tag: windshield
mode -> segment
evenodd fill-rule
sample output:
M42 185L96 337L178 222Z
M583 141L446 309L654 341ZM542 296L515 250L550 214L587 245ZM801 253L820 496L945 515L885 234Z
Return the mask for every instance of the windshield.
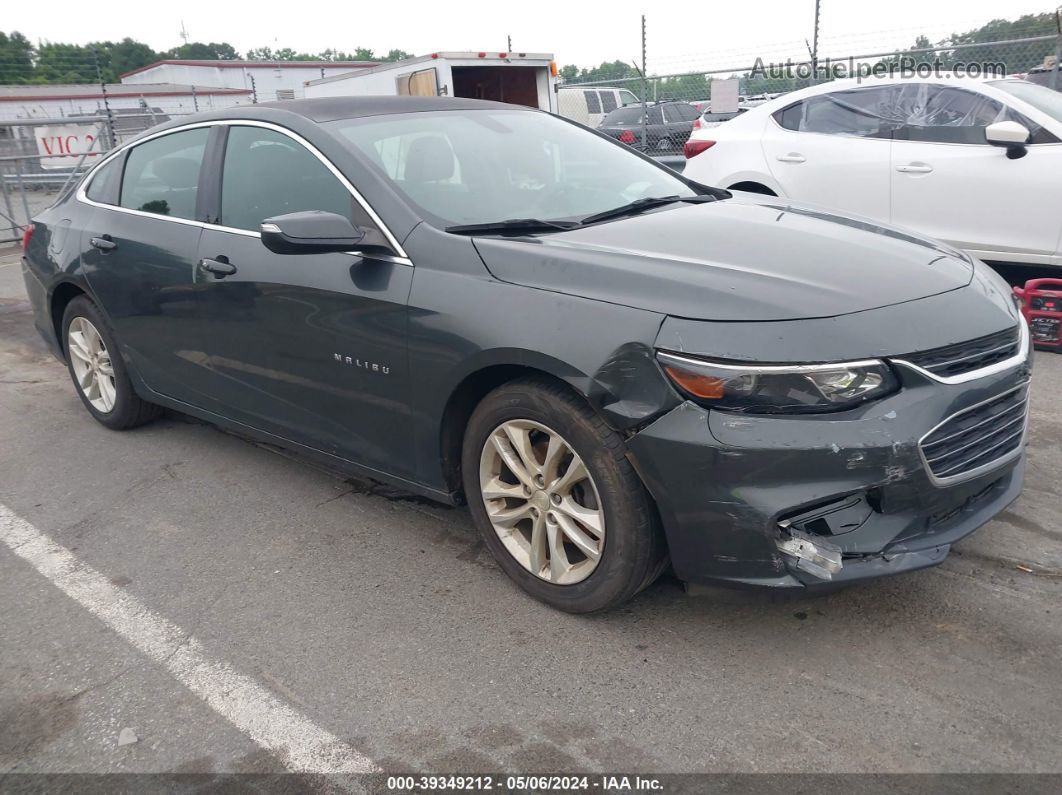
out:
M697 193L674 174L593 133L545 113L515 110L435 111L341 120L327 123L379 169L404 196L438 226L486 223L507 219L574 219L608 210L644 197L693 196Z
M1051 117L1058 122L1062 122L1062 94L1044 86L1021 80L992 81L991 85L1025 102Z

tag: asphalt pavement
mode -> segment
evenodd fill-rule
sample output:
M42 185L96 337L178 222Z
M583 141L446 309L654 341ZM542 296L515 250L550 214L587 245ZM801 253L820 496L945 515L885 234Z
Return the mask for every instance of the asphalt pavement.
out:
M1018 504L957 546L941 567L817 597L780 600L724 592L692 597L666 577L619 611L587 618L561 614L524 596L492 562L462 509L447 508L335 476L289 456L175 414L135 431L115 433L93 422L77 399L65 369L48 354L32 326L16 249L0 254L0 751L0 772L260 772L328 768L445 772L705 771L806 772L1062 772L1059 744L1062 707L1062 534L1058 485L1062 463L1062 355L1036 354L1026 489Z

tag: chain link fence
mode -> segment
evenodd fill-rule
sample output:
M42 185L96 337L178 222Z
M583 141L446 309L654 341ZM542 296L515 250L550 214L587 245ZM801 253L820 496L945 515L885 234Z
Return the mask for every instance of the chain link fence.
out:
M104 102L95 98L80 97L57 110L55 102L41 103L28 118L0 119L0 243L18 242L28 221L78 183L80 177L109 151L151 127L177 117L217 106L207 102L195 103L186 96L178 98L134 98L133 102Z
M682 147L695 128L715 126L771 98L816 83L842 78L868 79L879 74L927 76L936 73L1017 75L1062 91L1062 36L1057 15L1042 14L1006 24L1006 32L991 37L993 22L976 32L933 42L920 30L880 31L838 39L815 37L815 44L800 42L765 44L759 52L726 50L715 46L690 54L654 51L649 45L643 17L641 63L613 62L592 70L564 69L558 89L558 113L600 130L676 166L682 159ZM49 63L51 83L39 85L32 102L4 102L8 118L0 112L0 242L17 241L31 218L78 182L81 175L109 150L154 125L189 113L268 99L252 90L234 93L188 86L171 95L151 96L150 91L106 82L105 68L118 68L90 59L51 54ZM895 39L897 33L916 43L908 49L881 47L882 40ZM712 107L713 91L719 101L729 92L730 104L724 111ZM0 60L0 79L14 67Z
M793 45L764 46L764 52L714 52L687 56L665 54L652 60L655 69L672 69L666 73L648 73L642 64L617 61L579 75L568 74L558 90L559 113L600 130L640 150L668 159L681 157L682 146L694 129L718 125L771 98L821 82L847 78L866 80L879 76L1017 76L1061 90L1062 37L1056 20L1049 27L1040 20L1026 28L1012 26L1006 38L981 41L947 40L933 44L923 35L915 35L916 46L906 49L874 48L872 39L858 41L866 49L844 51L837 42L824 41L816 53L806 42L802 57ZM721 101L712 105L713 89Z

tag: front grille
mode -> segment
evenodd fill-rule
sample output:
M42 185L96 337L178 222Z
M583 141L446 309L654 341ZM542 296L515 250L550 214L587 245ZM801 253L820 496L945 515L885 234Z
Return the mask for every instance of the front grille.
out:
M921 452L932 475L939 480L949 480L962 477L1002 459L1018 450L1023 442L1027 413L1027 386L1022 386L991 400L955 414L932 431L920 441Z
M1019 352L1020 340L1019 328L1016 326L1010 329L971 340L925 351L909 354L898 358L922 368L940 377L947 377L959 375L984 368L1010 358Z

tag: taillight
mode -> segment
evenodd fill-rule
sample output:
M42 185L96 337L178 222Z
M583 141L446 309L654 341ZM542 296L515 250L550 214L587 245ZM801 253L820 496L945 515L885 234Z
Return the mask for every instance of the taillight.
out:
M618 140L621 142L628 144L633 144L637 141L633 132L629 130L623 130L620 134Z
M27 250L34 231L34 224L28 223L24 230L22 238L22 246L23 250Z
M693 121L692 130L697 130L701 129L702 125L701 118L699 117Z
M699 140L689 139L684 145L683 152L686 159L690 159L715 145L716 141L710 140Z

